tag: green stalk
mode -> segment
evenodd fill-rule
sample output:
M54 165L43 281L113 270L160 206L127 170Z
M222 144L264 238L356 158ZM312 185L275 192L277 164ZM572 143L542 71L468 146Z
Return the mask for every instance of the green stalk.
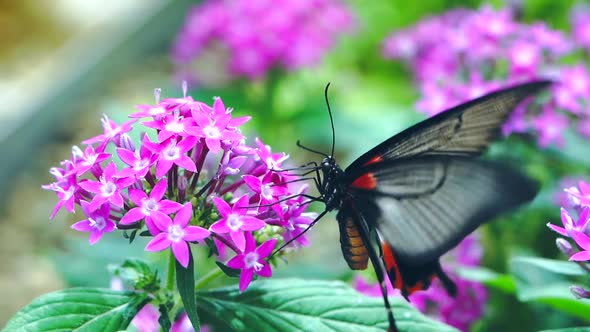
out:
M175 257L171 249L169 252L168 270L167 273L166 285L165 288L170 291L174 291L175 281Z
M223 271L219 268L215 268L202 277L200 279L196 281L195 286L195 290L197 290L201 289L214 280L218 278L223 275Z

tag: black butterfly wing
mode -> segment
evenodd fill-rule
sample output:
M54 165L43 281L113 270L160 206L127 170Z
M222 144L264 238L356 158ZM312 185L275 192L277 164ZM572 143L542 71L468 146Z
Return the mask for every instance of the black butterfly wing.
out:
M407 265L416 266L430 263L458 244L465 236L473 231L481 224L497 216L533 199L538 190L536 183L514 169L494 162L462 157L436 156L423 156L373 164L364 168L363 173L351 178L349 191L349 195L354 198L356 208L370 226L376 227L383 239L393 250L398 260Z
M360 168L369 164L391 160L416 156L434 155L476 156L481 154L493 140L500 135L500 128L517 105L529 96L533 95L549 85L550 81L541 81L524 84L498 91L455 107L421 122L407 129L383 142L360 157L349 166L346 171Z

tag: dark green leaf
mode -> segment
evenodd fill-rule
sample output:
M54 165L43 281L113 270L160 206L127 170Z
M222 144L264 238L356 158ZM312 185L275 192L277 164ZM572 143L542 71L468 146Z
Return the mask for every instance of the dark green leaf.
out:
M573 295L568 288L573 284L564 276L577 274L576 269L567 267L567 265L557 263L568 263L543 259L522 257L517 257L510 259L510 270L516 283L517 292L517 296L520 301L526 302L533 301L544 304L590 322L590 301L577 299Z
M590 332L590 327L575 327L573 328L556 329L539 331L540 332Z
M314 281L299 279L271 279L253 282L245 293L240 293L238 287L231 287L197 293L203 321L213 325L216 330L227 331L280 331L284 332L295 331L355 331L377 332L386 330L388 326L387 318L382 299L367 297L358 293L347 284L337 281ZM401 298L391 298L394 313L400 332L456 331L455 329L434 321L424 316Z
M169 315L169 309L166 304L160 304L159 308L160 316L158 319L158 321L160 325L164 331L169 331L171 327L171 323Z
M20 332L59 331L117 331L126 329L130 322L137 313L150 299L145 293L112 291L108 289L88 288L73 288L46 294L32 301L9 320L3 331L10 332L16 331Z
M467 268L459 268L457 271L461 278L482 283L489 287L492 287L499 290L509 293L513 294L516 290L516 286L513 278L509 275L505 274L501 274L486 268L482 267L471 267Z
M513 263L516 269L519 264L527 266L528 265L534 266L547 271L560 274L572 276L581 276L587 273L577 264L573 262L559 260L555 260L543 258L531 257L516 257L511 259L511 266Z
M222 263L218 261L216 261L217 266L224 272L224 274L228 276L229 277L239 277L241 271L236 269L233 269Z
M136 229L132 231L129 237L129 243L132 243L134 240L138 231L138 229Z
M176 269L176 277L177 287L185 310L195 330L196 331L200 331L200 324L197 310L194 286L195 285L194 272L194 263L189 246L189 263L186 269L175 259Z

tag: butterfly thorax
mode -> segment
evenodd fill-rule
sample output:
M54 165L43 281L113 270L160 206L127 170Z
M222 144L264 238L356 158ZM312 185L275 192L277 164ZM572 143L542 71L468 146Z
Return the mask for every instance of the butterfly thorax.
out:
M326 210L330 211L335 209L339 209L343 200L346 187L344 180L344 171L339 167L334 158L330 156L325 158L320 165L320 169L322 173L322 178L318 189L321 195L322 199L326 206Z

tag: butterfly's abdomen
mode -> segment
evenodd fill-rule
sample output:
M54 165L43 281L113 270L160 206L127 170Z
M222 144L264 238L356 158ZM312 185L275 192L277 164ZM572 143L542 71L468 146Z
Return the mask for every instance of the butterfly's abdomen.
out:
M340 238L342 253L350 268L354 270L363 270L367 268L368 260L369 258L367 248L357 228L356 224L351 216L347 216L343 219L339 219Z

